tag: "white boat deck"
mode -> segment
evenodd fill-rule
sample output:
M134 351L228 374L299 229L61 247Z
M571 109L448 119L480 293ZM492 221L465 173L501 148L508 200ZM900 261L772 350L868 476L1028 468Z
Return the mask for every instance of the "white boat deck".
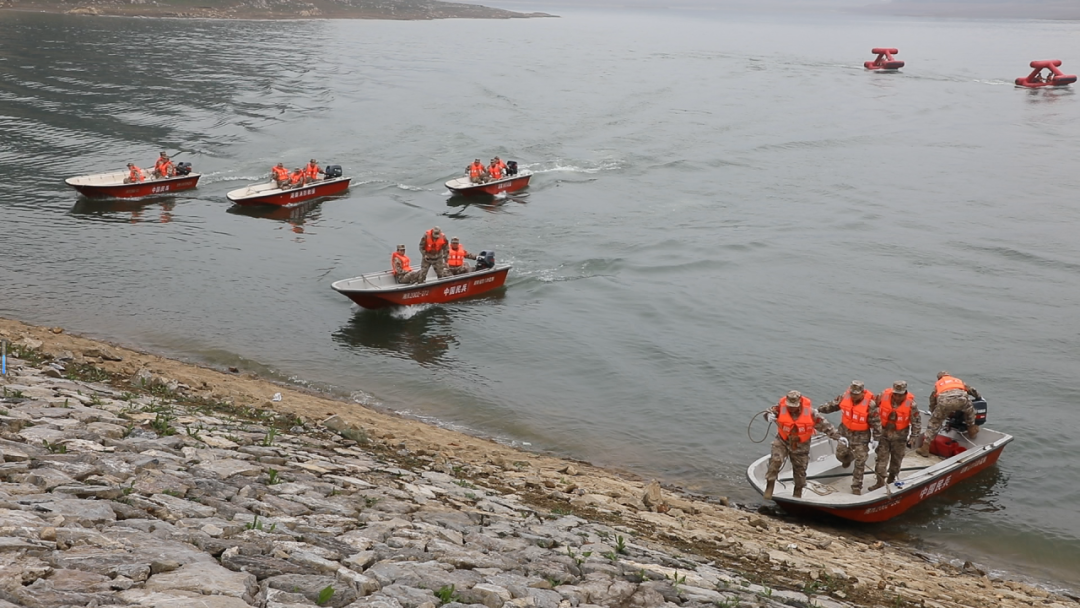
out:
M873 491L867 491L876 481L874 470L876 462L875 453L871 449L865 468L862 495L851 494L851 466L843 469L834 454L837 443L819 434L812 439L809 465L807 469L807 484L801 500L793 497L794 484L790 461L786 461L779 474L773 497L813 504L831 506L847 506L874 502L907 486L927 481L954 469L959 465L975 460L1012 439L1010 435L982 427L976 439L972 440L952 430L941 433L958 442L968 450L947 459L932 455L920 457L913 448L907 451L898 480L902 487L891 484ZM747 470L748 479L755 488L763 492L769 456L765 456L752 463Z
M72 186L97 186L101 187L118 186L124 186L124 179L128 177L129 171L120 171L67 178L64 182ZM166 181L170 179L176 179L197 177L200 175L194 172L187 175L156 179L149 176L152 174L147 170L147 179L143 183Z

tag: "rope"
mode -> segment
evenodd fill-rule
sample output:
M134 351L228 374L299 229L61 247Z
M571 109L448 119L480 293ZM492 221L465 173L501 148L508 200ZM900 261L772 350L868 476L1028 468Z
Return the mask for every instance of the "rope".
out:
M758 417L769 413L769 410L764 410L759 412L753 416L748 424L747 431L748 438L754 443L760 444L767 440L770 434L770 429L774 423L770 422L767 423L766 432L761 440L754 440L750 434L750 430L753 423Z

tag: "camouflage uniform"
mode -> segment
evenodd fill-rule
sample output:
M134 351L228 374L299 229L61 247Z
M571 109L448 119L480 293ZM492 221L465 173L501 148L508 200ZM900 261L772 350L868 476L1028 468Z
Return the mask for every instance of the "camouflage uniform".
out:
M856 494L860 494L862 489L865 470L865 465L869 455L869 443L873 437L880 433L880 419L876 420L868 414L868 421L870 428L864 431L855 431L848 429L843 423L839 427L839 435L846 438L849 442L846 446L842 443L837 446L835 453L836 457L844 468L853 465L851 491ZM840 404L844 397L842 394L817 410L823 414L840 411ZM862 382L853 380L848 392L857 388L869 395L871 400L870 408L875 407L874 394L866 390Z
M412 284L418 281L420 274L419 270L413 270L408 272L404 272L402 263L399 259L392 258L393 271L395 279L399 284ZM404 255L404 250L400 252Z
M446 261L447 257L448 243L444 237L444 245L438 250L430 253L426 251L427 232L420 240L420 249L422 260L417 283L424 283L428 275L428 269L433 266L438 278L443 278L449 275L447 270ZM437 234L445 237L437 227L432 229L433 238Z
M889 420L880 420L880 408L877 401L870 406L870 418L878 420L882 431L877 436L878 442L875 471L877 482L870 490L876 489L896 480L902 469L902 463L911 439L919 436L921 432L921 415L913 396L910 407L909 427L901 430L895 428L896 415L894 411ZM907 394L907 382L898 381L893 384L893 394L902 396L901 405ZM883 394L878 400L883 399Z
M468 263L462 260L462 265L455 267L447 265L447 275L456 275L465 274L472 271L471 270ZM464 250L463 246L461 246L458 238L454 237L450 243L450 247L452 248L456 247ZM466 252L464 254L465 260L476 260L476 255ZM449 257L449 249L447 254Z
M811 441L801 442L796 432L792 432L786 441L778 433L771 446L771 455L766 475L766 482L774 483L786 459L790 459L793 473L795 497L801 497L801 492L806 484L806 472L809 462L809 454ZM810 407L816 431L835 439L839 436L834 427ZM796 391L791 391L788 395L788 400L791 409L801 399L801 395ZM770 411L774 417L779 415L780 405L776 404ZM797 396L794 402L790 399L793 394ZM791 415L795 417L794 410L790 409Z
M928 456L930 446L946 420L950 418L957 412L962 412L968 429L968 436L974 438L978 432L975 410L972 404L971 395L978 397L978 392L964 383L964 389L947 390L939 395L936 388L930 395L928 399L931 413L923 443L917 452L923 456ZM952 376L944 371L938 374L939 383L944 376Z

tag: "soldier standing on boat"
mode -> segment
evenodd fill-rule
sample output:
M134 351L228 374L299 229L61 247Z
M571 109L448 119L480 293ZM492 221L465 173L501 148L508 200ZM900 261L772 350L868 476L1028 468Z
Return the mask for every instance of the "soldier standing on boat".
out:
M917 449L920 456L928 457L930 445L940 430L943 423L957 412L963 412L969 438L973 439L977 436L979 429L976 423L976 416L971 397L979 398L979 393L958 378L954 377L946 371L940 371L937 376L935 387L928 400L931 414L923 444Z
M425 283L429 268L434 266L437 277L442 278L448 275L446 267L446 261L448 253L448 243L440 228L435 226L424 234L420 242L420 249L422 257L422 261L417 283Z
M873 393L866 390L863 382L855 380L843 394L819 409L820 414L842 411L842 421L840 427L840 436L844 439L837 448L836 457L844 468L853 465L851 492L856 495L861 495L866 462L869 452L869 443L873 435L880 434L880 421L870 419L870 408L874 401Z
M810 441L816 430L838 441L841 437L828 421L813 410L811 400L793 389L770 410L766 417L770 421L775 421L777 425L777 435L771 446L771 456L766 474L766 486L763 499L771 500L776 480L785 460L790 459L792 467L794 483L793 497L802 498L802 491L806 484L806 473L809 462Z
M892 387L884 390L870 409L870 419L880 421L881 432L877 436L879 442L876 454L876 483L868 489L873 491L895 481L901 472L903 459L914 438L921 434L921 415L916 405L914 396L907 390L907 381L900 380L893 383Z
M398 244L396 251L391 255L392 270L397 283L402 284L409 284L416 283L419 276L419 272L411 268L410 260L406 254L406 248L404 244Z

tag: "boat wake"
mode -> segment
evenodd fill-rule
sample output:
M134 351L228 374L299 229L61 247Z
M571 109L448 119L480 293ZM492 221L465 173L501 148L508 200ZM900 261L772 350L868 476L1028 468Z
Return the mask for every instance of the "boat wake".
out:
M625 165L625 161L618 159L613 159L596 163L592 166L582 166L574 164L565 164L565 161L559 160L520 165L522 168L530 170L533 174L555 172L564 172L593 174L608 171L620 170Z

